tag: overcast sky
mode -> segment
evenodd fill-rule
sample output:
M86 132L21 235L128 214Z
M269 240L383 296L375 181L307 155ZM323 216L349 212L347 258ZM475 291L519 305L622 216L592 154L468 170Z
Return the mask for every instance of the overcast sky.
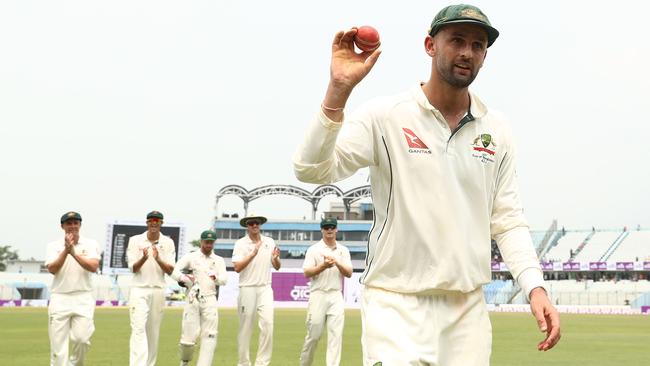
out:
M44 258L46 243L60 237L59 216L69 209L83 214L83 234L105 243L106 224L115 219L138 220L153 208L165 213L167 222L184 222L192 240L213 221L215 193L226 184L239 184L249 189L268 184L293 184L311 190L316 186L299 183L293 175L291 158L324 94L328 78L331 39L337 30L370 23L380 31L383 53L369 76L357 87L348 105L351 109L370 97L398 93L428 78L431 63L422 46L426 31L435 13L449 3L434 1L159 1L51 1L0 1L0 244L18 248L20 257ZM649 124L647 115L650 49L646 2L476 1L502 35L488 51L486 63L471 89L490 107L502 111L510 117L519 147L519 179L527 217L533 229L546 229L554 218L568 228L650 226ZM276 196L252 202L251 210L274 218L310 217L310 205L296 198ZM229 196L220 202L219 212L243 212L241 200ZM340 184L346 190L366 183L366 171Z

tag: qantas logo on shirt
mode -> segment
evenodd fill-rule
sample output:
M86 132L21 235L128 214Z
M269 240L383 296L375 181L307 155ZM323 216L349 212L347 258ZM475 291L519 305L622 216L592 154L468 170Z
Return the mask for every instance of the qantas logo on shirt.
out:
M425 143L411 130L407 128L402 128L409 148L409 153L426 153L431 154L431 151Z

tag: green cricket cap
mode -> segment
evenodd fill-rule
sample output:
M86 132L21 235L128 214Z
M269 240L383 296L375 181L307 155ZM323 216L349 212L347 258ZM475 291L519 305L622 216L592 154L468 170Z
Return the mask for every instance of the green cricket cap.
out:
M429 29L429 35L433 37L444 26L450 24L467 23L471 23L479 25L487 32L488 38L488 48L492 45L499 35L498 30L493 27L485 14L476 6L464 4L460 4L456 5L451 5L440 10L433 20Z
M161 220L163 220L164 217L162 213L158 211L152 211L148 213L146 217L147 220L151 218L157 218Z
M320 223L320 227L322 228L328 226L332 226L336 227L337 225L337 219L335 218L323 218Z
M211 230L206 230L202 232L200 237L202 241L203 240L209 240L213 241L216 240L216 232Z
M62 215L60 221L61 224L69 220L75 220L82 221L81 215L78 213L73 211L69 211Z

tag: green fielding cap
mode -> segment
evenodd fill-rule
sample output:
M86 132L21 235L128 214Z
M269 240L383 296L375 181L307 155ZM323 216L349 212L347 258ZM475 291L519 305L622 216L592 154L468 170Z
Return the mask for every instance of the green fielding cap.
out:
M326 226L337 226L337 219L335 218L323 218L320 223L320 227L322 228Z
M209 240L213 241L216 240L216 232L215 232L211 230L206 230L202 232L200 237L202 241L203 240Z
M147 220L151 218L157 218L161 220L164 218L162 213L158 211L152 211L148 213L146 217Z
M429 29L429 35L433 37L443 26L448 24L469 23L477 24L487 31L488 39L488 48L492 45L499 35L498 30L492 27L490 22L485 14L477 7L465 4L459 4L457 5L451 5L444 8L437 14L433 20Z
M68 212L67 212L61 216L60 222L61 224L69 220L75 220L82 221L81 215L79 213L72 211Z

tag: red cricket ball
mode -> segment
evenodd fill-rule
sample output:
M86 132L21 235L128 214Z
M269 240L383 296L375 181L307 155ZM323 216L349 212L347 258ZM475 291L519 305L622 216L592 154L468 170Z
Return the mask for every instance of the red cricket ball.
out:
M371 26L365 25L358 28L354 40L355 45L362 51L373 51L379 47L380 43L380 39L378 31Z

